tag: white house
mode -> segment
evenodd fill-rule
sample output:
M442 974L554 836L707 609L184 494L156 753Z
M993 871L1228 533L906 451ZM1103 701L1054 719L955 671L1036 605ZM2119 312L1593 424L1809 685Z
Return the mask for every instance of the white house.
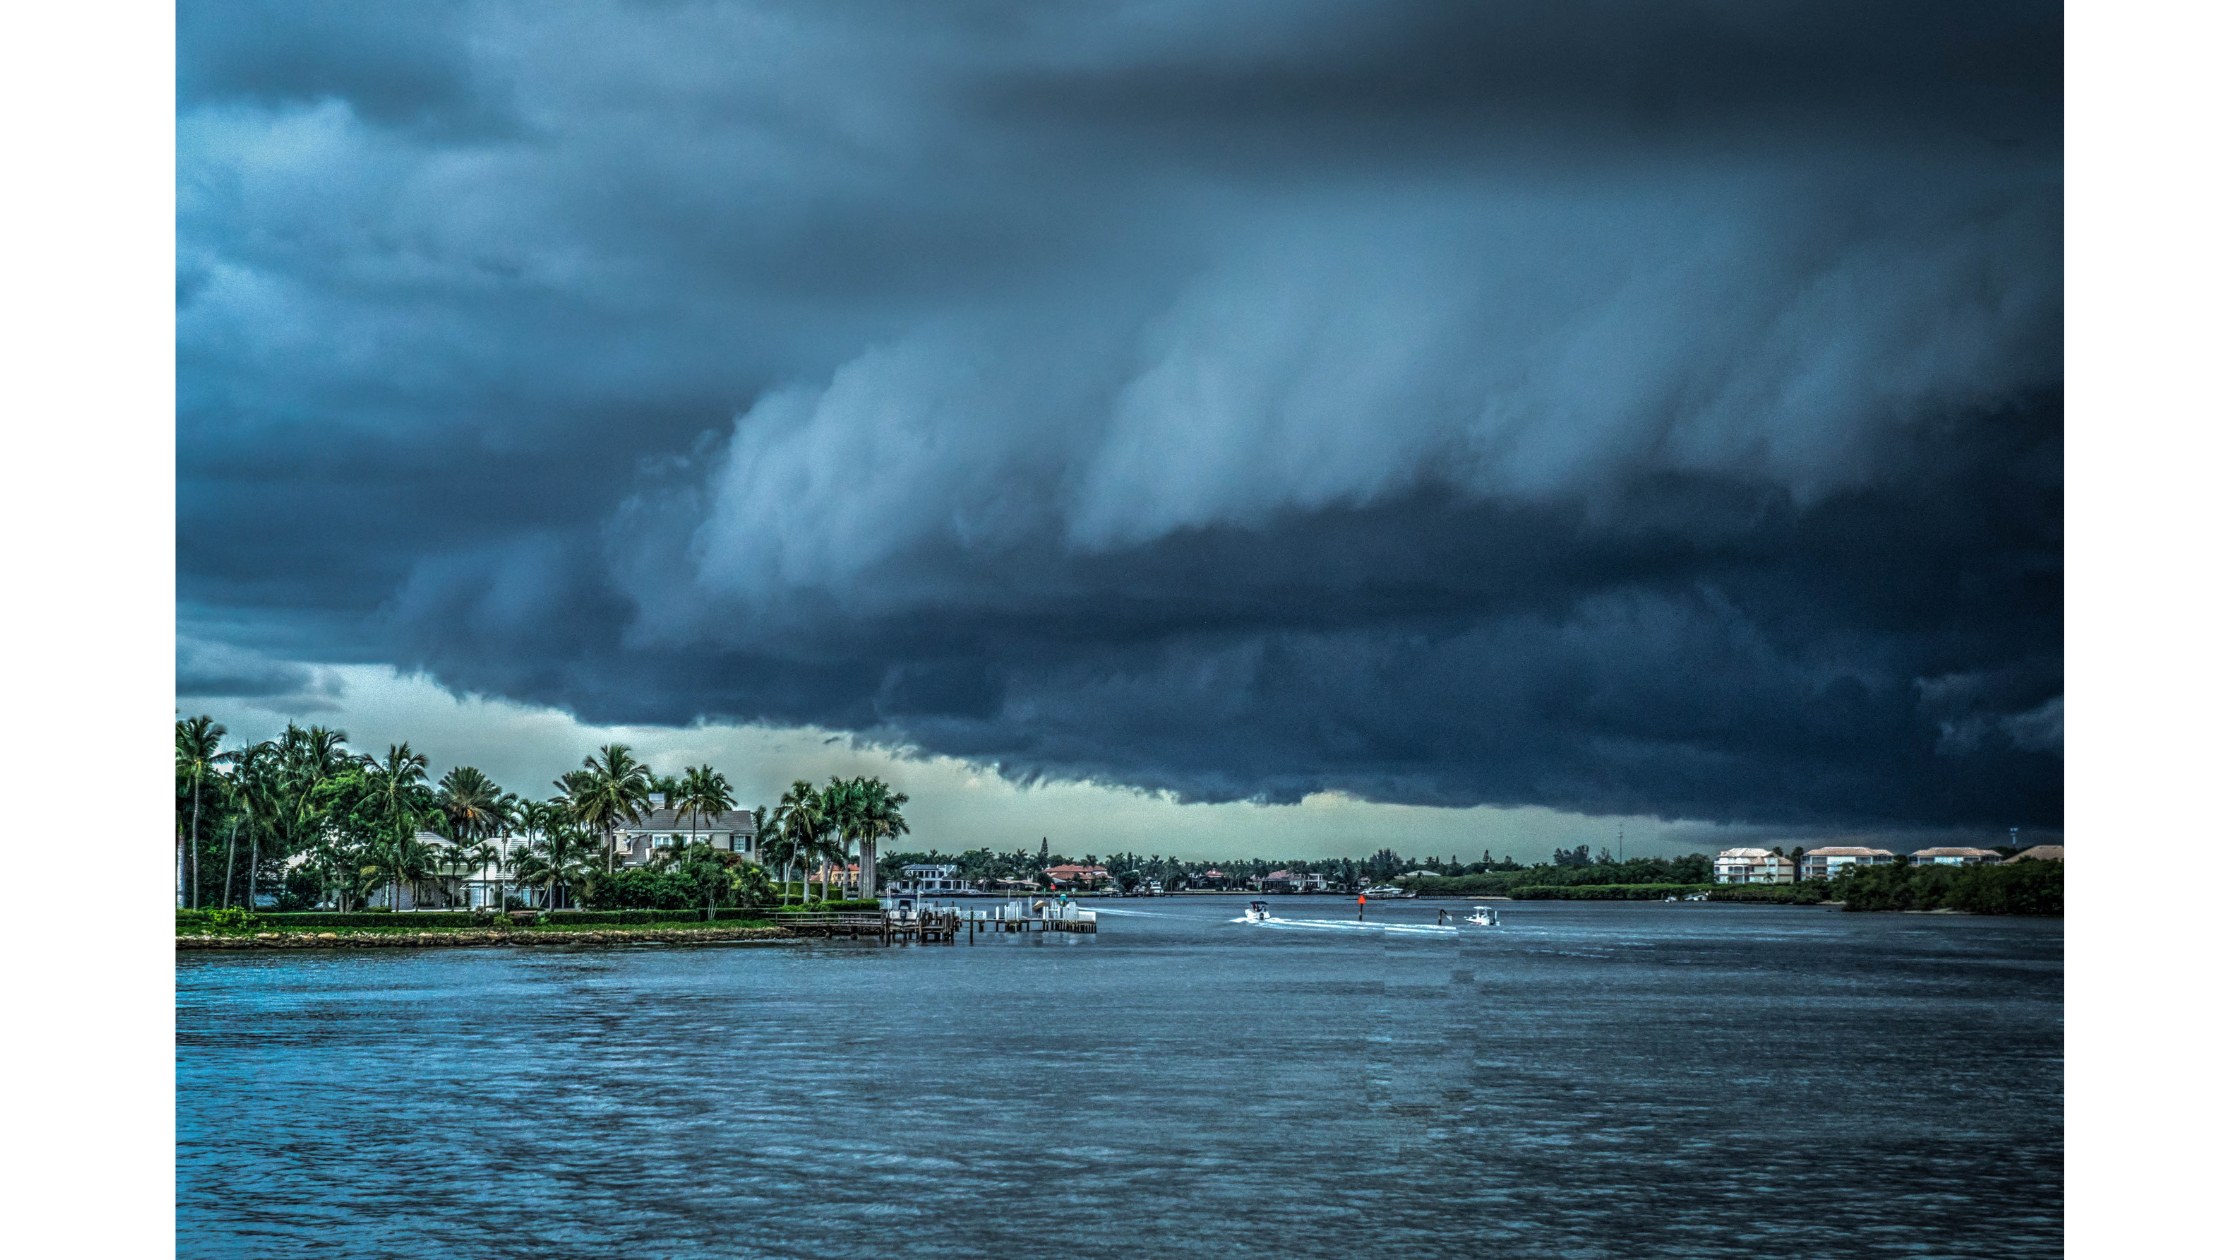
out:
M1809 850L1804 854L1798 873L1801 879L1830 879L1856 867L1894 864L1897 859L1893 851L1853 846L1833 846Z
M925 895L955 894L968 891L968 886L961 876L959 866L951 864L909 864L904 866L902 878L892 892Z
M685 814L666 808L655 808L638 821L619 828L616 833L617 856L622 865L643 865L661 848L681 847L696 840L733 852L753 855L754 819L748 810L731 810L716 814Z
M1795 882L1797 867L1794 861L1778 851L1761 848L1743 847L1721 851L1714 859L1714 882L1725 884L1790 884Z
M1911 864L1918 866L1933 865L1964 866L1997 863L2002 858L1995 850L1967 847L1933 847L1913 852L1910 856Z

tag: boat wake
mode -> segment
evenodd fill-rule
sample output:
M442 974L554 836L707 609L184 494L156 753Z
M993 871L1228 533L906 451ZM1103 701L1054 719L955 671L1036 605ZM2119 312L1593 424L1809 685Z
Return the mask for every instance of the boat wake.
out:
M1248 917L1239 917L1228 922L1266 928L1380 932L1402 934L1445 934L1458 932L1458 927L1451 925L1416 925L1375 923L1335 920L1295 920L1277 917L1256 920Z
M1085 908L1091 909L1100 916L1109 915L1140 917L1169 917L1182 918L1187 916L1164 912L1155 912L1112 908L1101 906L1089 906Z

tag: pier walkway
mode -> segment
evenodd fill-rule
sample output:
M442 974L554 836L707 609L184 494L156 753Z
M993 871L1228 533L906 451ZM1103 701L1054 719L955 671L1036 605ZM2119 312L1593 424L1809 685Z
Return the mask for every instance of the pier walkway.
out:
M1020 934L1061 933L1094 935L1097 931L1097 913L1074 906L1029 911L1015 904L991 910L938 908L909 912L871 910L832 912L781 912L773 917L778 926L797 935L877 940L882 944L910 943L956 945L960 935L969 946L979 935L993 933Z

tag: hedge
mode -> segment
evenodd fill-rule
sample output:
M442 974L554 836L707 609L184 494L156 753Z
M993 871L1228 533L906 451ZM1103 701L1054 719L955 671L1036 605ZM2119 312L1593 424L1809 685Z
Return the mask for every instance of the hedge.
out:
M488 920L488 916L459 911L394 914L386 911L358 911L354 912L265 912L253 916L257 926L272 929L297 928L343 928L424 926L429 927L468 927ZM177 916L178 925L183 930L210 922L208 912L181 911Z
M2062 916L2064 909L2064 872L2062 863L2030 860L2010 865L1985 865L1964 867L1892 865L1857 869L1837 885L1849 911L1878 911L1950 909L1979 914Z
M1549 899L1580 900L1651 900L1660 901L1669 896L1680 897L1708 890L1711 885L1668 883L1654 884L1613 885L1523 886L1512 888L1508 895L1515 900Z
M382 912L301 912L256 914L253 926L268 930L352 928L380 928L400 930L471 928L490 924L491 915L460 911L392 913ZM546 914L544 921L549 926L636 925L701 922L707 918L704 910L675 910L557 911ZM768 908L718 907L716 919L765 919L772 913ZM178 931L191 932L206 927L212 920L207 912L178 912Z

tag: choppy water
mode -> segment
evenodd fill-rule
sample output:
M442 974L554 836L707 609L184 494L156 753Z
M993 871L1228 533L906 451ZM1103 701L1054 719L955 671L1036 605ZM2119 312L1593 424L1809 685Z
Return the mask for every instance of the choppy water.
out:
M1431 932L1233 923L1244 901L1172 898L1123 906L1099 935L891 949L851 944L181 955L177 969L178 1253L182 1256L1021 1256L1050 1252L1333 1256L2059 1256L2062 1247L2062 927L2059 922L1708 905L1512 903L1496 929ZM1284 919L1351 921L1350 902L1283 897ZM1374 919L1421 929L1435 913L1422 901L1370 907Z

